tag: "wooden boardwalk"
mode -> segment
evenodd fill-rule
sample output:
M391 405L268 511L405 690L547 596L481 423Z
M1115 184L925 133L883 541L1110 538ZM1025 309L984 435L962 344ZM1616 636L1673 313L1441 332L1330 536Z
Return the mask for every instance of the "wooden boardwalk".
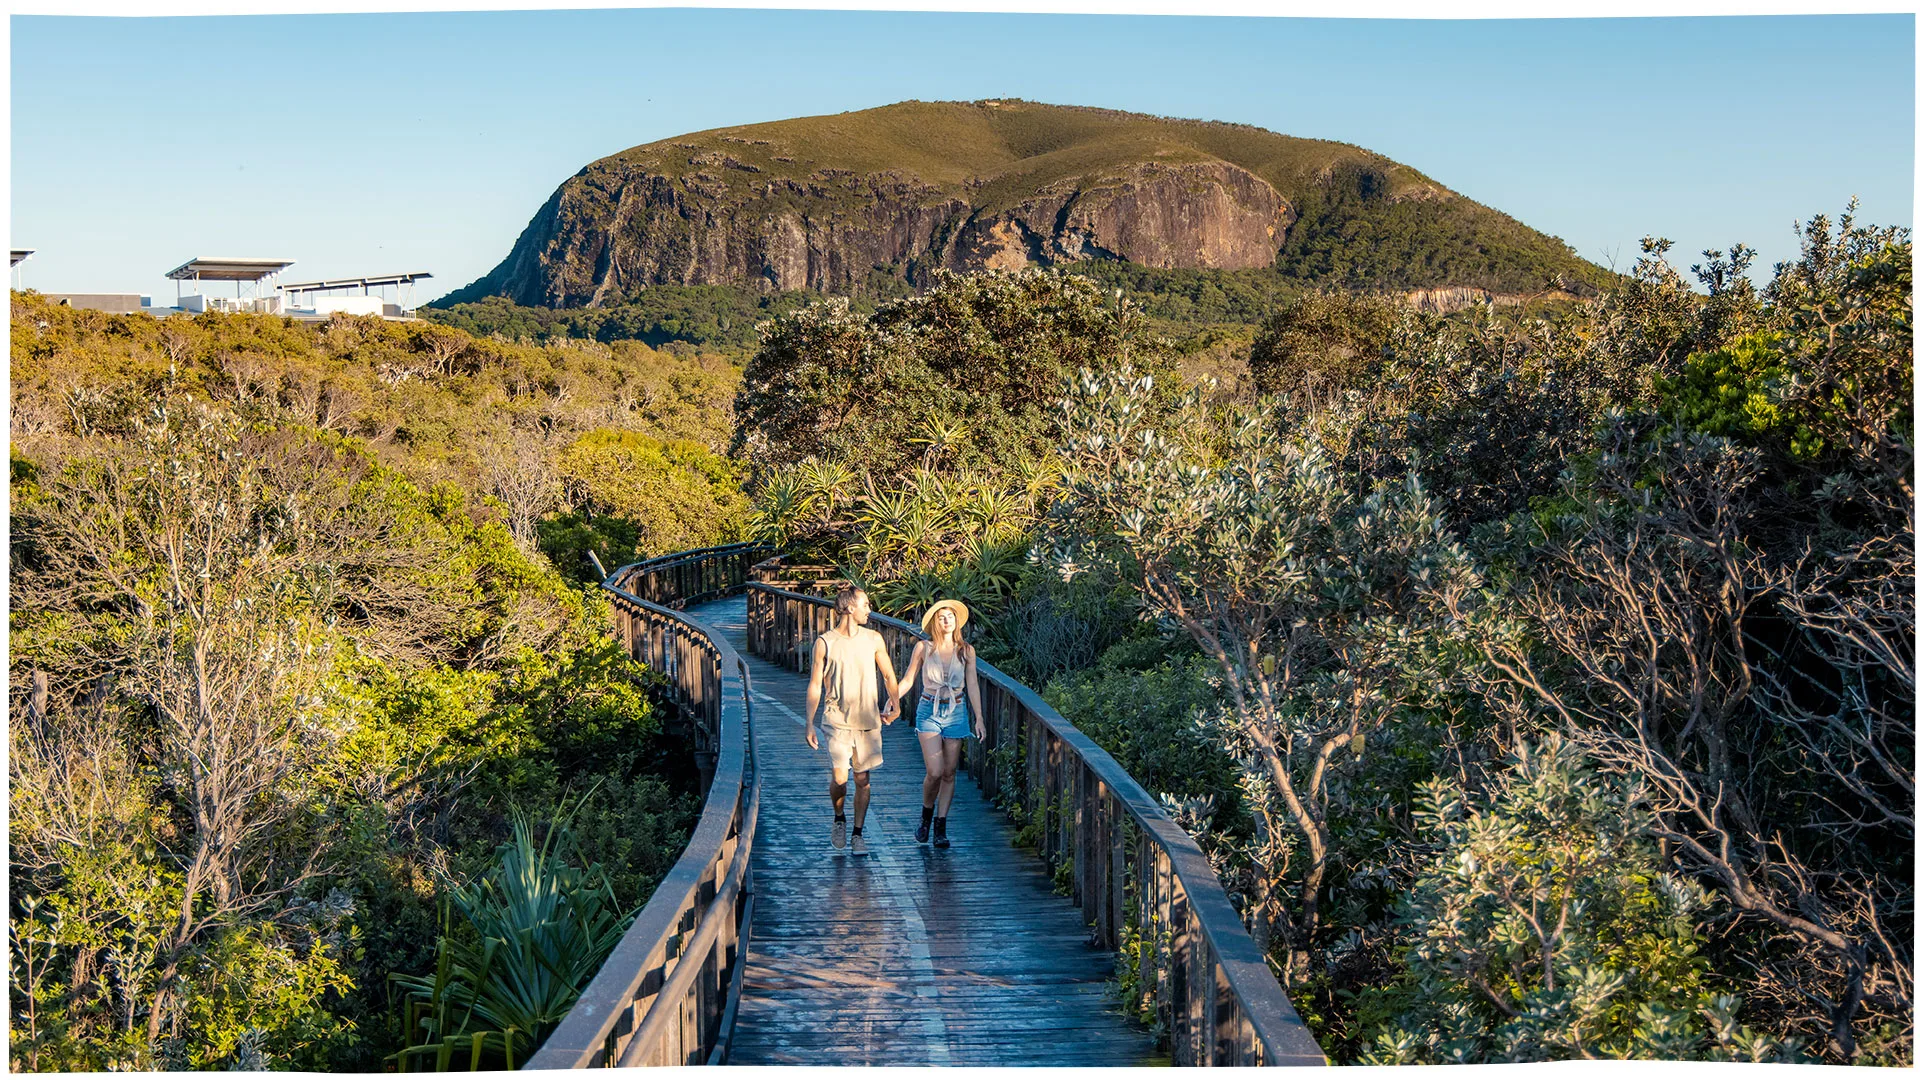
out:
M747 653L744 596L687 609L688 614L724 635L750 664L762 793L752 866L755 907L729 1064L1122 1066L1164 1064L1147 1033L1115 1012L1106 995L1114 956L1090 947L1087 927L1074 901L1054 894L1050 877L1038 856L1012 846L1010 824L962 773L948 820L953 847L941 851L914 842L924 769L909 715L886 728L866 829L872 854L859 859L831 846L826 757L803 742L806 678L753 658Z

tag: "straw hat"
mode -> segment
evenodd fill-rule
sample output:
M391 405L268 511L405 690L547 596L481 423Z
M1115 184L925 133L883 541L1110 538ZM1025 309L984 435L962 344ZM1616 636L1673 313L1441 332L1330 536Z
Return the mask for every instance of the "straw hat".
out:
M922 618L921 624L924 631L931 637L933 633L933 621L937 613L944 609L953 610L956 620L954 630L956 636L969 619L969 610L962 601L951 599L943 599L931 606Z

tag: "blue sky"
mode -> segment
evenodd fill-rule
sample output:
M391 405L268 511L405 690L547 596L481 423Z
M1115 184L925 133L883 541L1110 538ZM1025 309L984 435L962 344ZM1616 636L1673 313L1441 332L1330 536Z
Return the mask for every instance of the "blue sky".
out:
M1283 133L1352 142L1414 166L1454 189L1567 241L1590 260L1627 269L1647 233L1673 238L1682 270L1705 248L1748 242L1764 268L1794 253L1793 222L1860 198L1865 219L1910 226L1913 214L1915 39L1912 15L1455 21L655 9L167 18L13 17L11 27L11 245L38 249L22 280L41 291L139 291L172 303L164 271L197 254L295 258L290 279L428 270L422 301L491 270L555 187L589 161L644 142L707 128L920 100L1013 97L1254 124Z

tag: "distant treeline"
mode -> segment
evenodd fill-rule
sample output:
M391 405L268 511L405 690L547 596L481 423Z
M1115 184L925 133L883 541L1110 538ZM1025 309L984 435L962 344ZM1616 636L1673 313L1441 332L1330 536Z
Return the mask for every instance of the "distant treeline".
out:
M1238 270L1162 269L1116 260L1089 260L1065 269L1122 291L1154 327L1177 341L1219 325L1258 326L1289 302L1314 289L1386 294L1441 287L1483 288L1493 292L1530 293L1559 289L1586 296L1618 279L1580 259L1564 245L1551 245L1516 220L1488 211L1472 220L1444 213L1439 202L1418 200L1388 201L1372 196L1372 188L1385 180L1364 169L1340 171L1331 184L1311 186L1278 262L1272 267ZM826 298L812 289L765 293L756 285L653 286L633 291L620 301L600 308L529 308L500 297L423 309L424 316L477 336L535 343L557 338L640 341L657 349L676 343L743 356L759 346L755 326ZM853 312L870 313L879 304L915 293L901 267L876 267L849 302ZM1494 227L1505 242L1496 246L1468 242L1454 232Z

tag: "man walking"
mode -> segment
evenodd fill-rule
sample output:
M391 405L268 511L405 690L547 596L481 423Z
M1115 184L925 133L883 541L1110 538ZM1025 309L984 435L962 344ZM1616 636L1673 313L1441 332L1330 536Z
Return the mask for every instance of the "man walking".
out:
M837 596L835 627L817 636L812 647L811 675L806 706L806 741L813 750L820 746L814 718L818 710L828 733L827 746L832 774L829 791L834 811L832 842L837 849L848 845L847 821L844 806L848 777L852 777L855 789L850 853L860 857L869 853L862 830L870 798L869 771L882 763L881 727L892 722L900 712L899 687L882 635L866 626L872 608L865 591L846 585ZM889 700L884 710L879 705L876 671L884 678Z

